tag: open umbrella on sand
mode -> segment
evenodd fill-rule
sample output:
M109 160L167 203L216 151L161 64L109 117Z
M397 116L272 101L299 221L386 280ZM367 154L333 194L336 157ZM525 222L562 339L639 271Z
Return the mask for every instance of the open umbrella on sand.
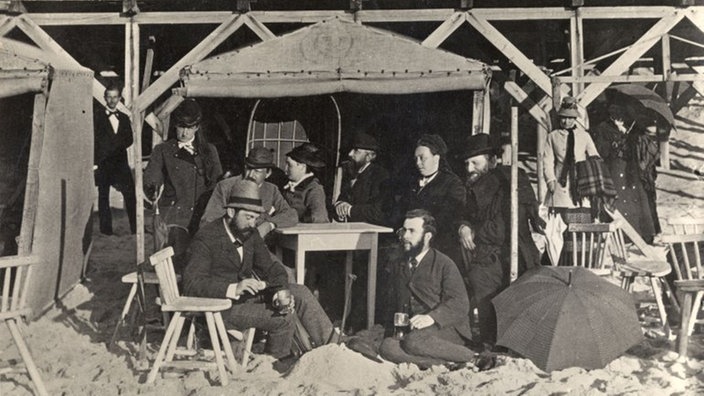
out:
M581 267L546 267L531 269L508 288L492 300L496 310L497 320L497 344L507 347L529 359L545 372L576 366L591 369L602 368L642 339L642 333L632 297L629 293Z
M545 231L546 245L546 249L549 258L553 265L557 266L559 261L561 252L564 244L564 238L563 234L567 227L566 223L563 220L561 215L556 213L548 213L546 221Z

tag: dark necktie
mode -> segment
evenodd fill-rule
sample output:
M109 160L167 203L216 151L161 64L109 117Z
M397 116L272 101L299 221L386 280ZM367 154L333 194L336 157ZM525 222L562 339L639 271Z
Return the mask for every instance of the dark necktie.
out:
M417 268L418 264L419 264L416 258L415 257L410 260L411 269L411 273L415 273L414 272Z

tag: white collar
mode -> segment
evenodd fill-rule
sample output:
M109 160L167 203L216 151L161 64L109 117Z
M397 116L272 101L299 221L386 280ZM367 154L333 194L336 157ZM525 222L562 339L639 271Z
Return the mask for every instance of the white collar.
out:
M305 180L309 178L314 176L313 173L306 173L300 180L296 182L290 181L288 183L284 188L292 191L301 183Z
M430 248L421 251L415 258L418 264L416 265L419 265L422 260L427 253L429 252ZM409 266L410 264L410 259L409 261Z
M361 174L363 172L368 168L371 163L372 162L368 162L357 171L357 175Z

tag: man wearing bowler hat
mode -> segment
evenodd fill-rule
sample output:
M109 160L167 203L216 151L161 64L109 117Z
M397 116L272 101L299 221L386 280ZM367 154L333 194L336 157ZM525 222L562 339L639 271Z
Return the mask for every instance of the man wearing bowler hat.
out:
M262 239L271 231L276 228L284 228L298 224L298 216L296 211L290 207L276 186L266 180L271 174L276 165L274 163L274 154L272 150L264 147L256 147L251 149L245 160L245 170L244 174L225 179L217 183L205 209L204 213L200 221L201 225L220 219L226 213L225 205L234 185L245 178L254 181L259 188L264 210L256 221L256 225Z
M494 345L496 338L496 319L491 299L508 286L510 282L510 222L511 214L510 199L512 187L510 181L510 166L497 165L498 150L487 134L477 134L468 139L462 155L466 171L467 201L464 215L456 230L463 250L463 263L460 267L467 279L479 313L479 327L481 339L485 344ZM545 223L538 217L538 204L526 173L519 169L518 185L519 203L519 274L530 268L539 265L540 257L531 235L529 222L537 232L542 232Z
M389 180L389 174L384 168L374 162L379 151L379 146L375 138L365 133L358 133L353 139L351 149L348 155L349 159L347 171L343 175L340 194L334 205L336 221L364 222L379 225L384 225L388 223L387 215L391 199L391 192L388 184Z
M187 253L187 265L183 273L184 289L187 295L214 298L229 298L233 300L233 306L223 317L227 327L242 330L253 327L267 331L266 352L277 358L287 358L290 354L295 325L294 312L308 333L313 346L321 346L336 335L333 325L316 299L305 286L288 283L286 272L282 266L274 264L264 242L255 227L257 219L264 211L259 188L252 180L236 180L231 187L227 202L224 206L226 213L218 220L204 225L193 238Z

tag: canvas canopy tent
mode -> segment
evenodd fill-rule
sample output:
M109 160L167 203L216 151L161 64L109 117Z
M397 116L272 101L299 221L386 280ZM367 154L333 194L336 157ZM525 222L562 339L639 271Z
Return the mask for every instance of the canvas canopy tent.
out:
M82 239L90 214L93 198L93 164L92 71L63 61L55 55L23 43L0 38L0 97L35 93L30 154L19 243L19 255L33 254L39 256L39 263L32 272L26 295L27 306L36 314L75 285L80 277L84 256Z
M483 63L441 50L425 47L413 40L390 32L362 25L349 20L335 18L322 21L282 36L241 49L209 58L185 68L182 73L184 88L178 92L185 96L269 98L287 96L304 96L344 92L372 94L405 94L459 90L485 90L490 77L490 69Z

